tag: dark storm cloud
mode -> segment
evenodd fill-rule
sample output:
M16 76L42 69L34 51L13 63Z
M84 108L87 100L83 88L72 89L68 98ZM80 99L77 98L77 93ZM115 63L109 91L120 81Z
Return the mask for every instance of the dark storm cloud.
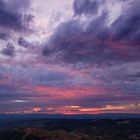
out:
M2 49L1 53L2 51L2 55L3 54L7 56L13 57L14 55L15 57L15 48L12 44L8 43L6 47L7 48Z
M56 32L52 37L49 44L51 47L50 49L47 45L43 51L43 54L47 56L48 55L55 53L58 53L60 58L66 62L71 63L75 63L80 61L88 63L95 61L95 62L100 61L105 54L103 53L104 51L107 47L107 45L101 42L99 42L96 39L98 35L99 36L103 38L102 36L104 36L102 32L105 32L102 30L100 30L101 32L98 32L98 29L100 29L100 24L102 24L104 20L101 18L100 18L93 24L96 26L92 26L92 30L90 29L90 26L88 27L86 32L84 31L80 25L80 23L76 20L69 21L61 25L58 28ZM99 53L103 54L102 56L98 57ZM97 30L94 32L92 31L93 29ZM95 37L96 37L96 38L92 38Z
M131 6L126 8L126 9L123 16L122 14L112 25L108 26L108 19L109 13L106 11L102 12L102 14L98 18L92 19L92 15L90 16L92 20L91 21L87 21L88 23L85 29L79 20L72 20L63 23L59 26L50 39L50 40L45 46L43 51L43 55L47 57L49 56L49 58L53 56L58 61L56 62L71 64L76 64L77 62L81 62L87 64L96 65L94 64L103 65L107 65L132 61L138 61L140 60L140 56L139 49L140 51L140 46L139 42L136 42L134 38L135 37L139 35L139 18L139 11L136 7L138 3L133 1ZM86 1L80 1L78 2L84 3ZM84 7L80 8L84 10ZM131 40L129 39L131 36ZM79 1L74 1L77 2ZM128 11L130 10L131 12Z
M92 0L75 0L73 6L74 10L76 15L80 15L84 13L85 14L92 14L97 13L99 6L99 5L98 1Z
M0 26L3 28L13 29L17 31L21 30L26 29L26 26L29 21L29 19L30 15L25 15L23 12L22 8L24 7L24 8L28 6L29 5L29 1L25 0L24 1L18 0L13 0L9 1L9 0L6 2L2 0L0 0Z
M26 48L28 48L32 45L22 37L21 36L18 40L18 44L23 47Z
M7 40L11 37L9 35L3 32L0 32L0 39L3 40Z
M44 48L43 53L43 54L47 56L48 55L50 55L57 52L57 53L61 53L63 58L65 59L65 56L67 60L69 59L69 55L68 58L66 57L67 53L71 53L75 50L76 52L76 48L78 51L79 49L80 42L77 40L75 39L80 36L81 36L82 32L81 27L80 29L79 23L76 22L78 21L70 21L61 25L60 26L54 35L55 36L52 36L51 40L49 45L53 46L51 48L47 47ZM75 55L71 56L70 55L71 59L75 59L75 56L73 56ZM75 47L72 46L75 45L77 44L77 46ZM77 58L78 60L78 55Z
M138 0L134 1L131 1L131 2L128 8L126 8L126 9L122 15L113 23L112 28L113 34L113 38L119 40L129 40L127 39L134 41L139 41L140 37L140 8L139 10L140 1Z
M43 50L43 54L47 56L51 54L58 53L57 60L67 62L65 63L70 63L74 64L78 62L88 63L93 65L96 64L109 64L114 61L118 62L131 61L135 60L139 58L139 55L136 56L135 53L137 50L132 49L132 56L130 55L129 57L129 53L131 50L127 49L125 50L129 52L124 52L124 55L121 51L121 48L117 50L113 49L110 45L112 45L111 42L107 41L103 41L97 38L97 36L102 36L104 35L99 32L93 34L91 31L91 33L87 32L91 35L87 35L87 33L83 33L82 30L78 30L80 31L75 33L76 29L77 31L76 25L74 28L73 25L68 23L69 27L65 28L63 28L62 32L60 29L58 33L60 35L58 36L55 34L54 38L52 38L53 43L50 45L52 48L47 47ZM91 36L95 36L94 38ZM127 46L123 46L121 47L125 47ZM102 29L101 33L103 31ZM69 33L69 34L66 33L70 32ZM133 53L134 51L134 55Z
M129 76L133 78L133 77L136 78L140 78L140 72L137 72L137 73L130 75Z
M6 27L14 29L18 29L18 30L22 28L21 17L21 15L16 15L9 13L8 12L1 9L0 10L0 17L1 21L0 19L0 24L2 27Z

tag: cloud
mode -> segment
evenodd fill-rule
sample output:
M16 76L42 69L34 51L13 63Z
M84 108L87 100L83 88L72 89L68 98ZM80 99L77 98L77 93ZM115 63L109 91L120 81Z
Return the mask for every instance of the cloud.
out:
M138 72L136 73L128 76L133 77L140 78L140 72Z
M112 25L113 35L113 39L122 40L128 40L135 41L139 41L140 37L140 31L139 27L140 23L140 8L139 10L138 6L140 3L140 1L138 0L134 1L130 1L132 2L127 6L125 10L119 18L118 16L118 18Z
M73 6L74 10L76 15L87 14L93 14L98 12L99 2L94 0L75 0Z
M18 40L18 44L23 47L26 48L28 48L32 46L31 43L30 43L27 41L22 37L21 36Z
M29 5L29 2L26 0L23 1L19 0L15 0L9 1L9 0L5 2L6 1L1 0L0 3L0 26L3 28L10 29L18 31L22 30L26 30L27 27L26 26L30 20L29 19L30 15L26 15L26 14L22 12L25 11L25 7L26 9Z
M15 48L12 44L8 43L6 47L7 48L2 49L1 53L2 51L2 55L3 54L7 56L14 57L15 55Z
M30 0L32 1L10 0L4 1L0 0L0 33L1 45L0 76L0 102L2 111L5 105L5 110L21 110L32 113L34 108L37 107L42 108L38 112L44 111L46 107L50 108L45 112L54 111L56 107L58 112L69 113L66 111L72 111L76 106L88 112L92 113L96 110L105 112L110 108L109 105L115 110L123 103L128 105L132 103L136 104L140 101L139 90L140 77L139 68L140 53L139 30L139 8L137 8L139 1L128 1L120 0L116 1L112 0L101 1L93 0L75 0L72 6L72 1L66 1L62 4L56 0L50 1L44 1ZM26 29L35 16L35 23L32 27L38 27L30 35L20 31ZM30 5L32 8L34 16L27 10ZM32 2L31 5L27 2Z
M8 40L10 37L8 34L1 32L0 33L0 39L3 40Z
M139 14L138 10L134 10L138 2L132 2L132 6L127 7L123 10L125 14L120 15L118 19L117 19L110 25L108 24L109 18L109 14L106 8L97 18L93 18L93 15L87 15L87 20L83 24L81 21L81 17L71 19L71 20L64 22L59 26L46 44L43 51L43 55L47 58L53 58L51 59L58 62L56 63L74 64L74 65L79 63L102 66L103 65L109 65L118 63L122 63L140 60L139 48L139 43L133 38L132 39L128 38L128 33L130 37L135 37L134 34L138 34L139 22ZM84 7L80 6L84 3L84 5L90 1L75 1L75 3L80 2L79 7L84 10ZM131 13L129 15L125 15L130 8ZM115 36L120 36L119 38ZM127 38L124 40L122 39ZM91 20L88 19L91 18Z

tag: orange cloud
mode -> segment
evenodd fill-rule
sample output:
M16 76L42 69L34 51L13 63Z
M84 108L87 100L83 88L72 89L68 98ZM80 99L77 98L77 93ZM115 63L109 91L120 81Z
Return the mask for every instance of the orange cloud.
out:
M40 107L35 107L34 109L33 107L33 112L38 112L42 110Z
M46 108L47 112L50 114L95 114L102 113L106 111L121 111L125 110L125 106L121 105L123 106L114 106L108 105L104 107L89 107L89 108L78 106L66 106L56 107Z
M109 105L102 107L85 107L73 105L67 106L51 107L44 108L36 107L32 108L28 110L19 111L11 112L6 112L3 114L31 114L35 113L35 114L39 113L54 114L65 114L69 115L76 114L95 114L109 112L111 113L116 112L127 112L131 113L129 112L138 113L135 111L140 109L140 104L126 104L124 105Z

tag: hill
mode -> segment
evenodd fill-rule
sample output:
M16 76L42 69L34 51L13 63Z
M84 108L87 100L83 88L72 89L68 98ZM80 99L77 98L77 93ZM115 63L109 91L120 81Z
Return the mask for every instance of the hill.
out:
M15 125L12 125L5 130L0 133L0 140L140 140L140 119L119 119L115 120L111 119L40 119L36 120L32 120L22 121L15 122Z

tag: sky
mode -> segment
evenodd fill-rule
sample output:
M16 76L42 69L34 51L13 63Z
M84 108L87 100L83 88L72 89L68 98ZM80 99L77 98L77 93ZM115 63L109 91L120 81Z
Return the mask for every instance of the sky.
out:
M0 114L26 114L30 113L63 114L87 114L110 113L140 113L140 7L139 9L140 0L55 0L0 0Z

